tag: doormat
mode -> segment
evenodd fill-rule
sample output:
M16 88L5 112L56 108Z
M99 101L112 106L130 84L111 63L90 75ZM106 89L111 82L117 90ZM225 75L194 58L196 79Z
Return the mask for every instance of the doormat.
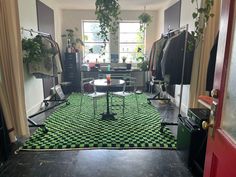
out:
M169 129L165 127L162 132L160 131L161 123L160 115L155 108L147 103L146 97L144 94L138 95L139 113L138 113L135 96L133 95L125 98L125 112L123 117L121 104L122 100L119 98L113 98L112 112L117 113L114 120L102 120L100 114L106 110L106 97L100 99L97 103L98 107L97 108L96 116L93 115L93 102L89 97L84 96L80 113L80 100L81 94L77 93L73 93L69 98L70 105L62 105L45 120L45 125L49 132L45 133L39 127L28 140L24 144L21 150L55 150L86 149L96 149L100 148L109 149L130 149L134 148L139 149L151 148L152 149L176 149L176 139Z

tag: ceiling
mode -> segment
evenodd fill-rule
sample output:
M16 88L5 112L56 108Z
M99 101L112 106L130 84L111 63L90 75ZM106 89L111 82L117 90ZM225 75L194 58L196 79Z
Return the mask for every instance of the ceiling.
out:
M179 0L119 0L119 3L121 7L121 10L143 10L145 5L146 5L146 10L156 10L166 5L167 4L178 1ZM95 0L56 0L56 1L61 9L95 9Z

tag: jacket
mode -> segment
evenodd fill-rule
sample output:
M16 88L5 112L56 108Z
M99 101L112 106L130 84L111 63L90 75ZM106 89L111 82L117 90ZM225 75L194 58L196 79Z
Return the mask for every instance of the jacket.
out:
M184 73L183 84L190 84L191 78L192 67L194 51L193 49L194 47L191 49L187 46L186 52L185 63L183 66L183 62L184 54L185 41L186 31L181 32L181 33L169 38L163 50L163 56L161 61L162 75L164 77L164 81L172 85L177 85L181 84L183 67L184 66ZM187 43L193 42L194 40L190 33L188 33L188 39Z

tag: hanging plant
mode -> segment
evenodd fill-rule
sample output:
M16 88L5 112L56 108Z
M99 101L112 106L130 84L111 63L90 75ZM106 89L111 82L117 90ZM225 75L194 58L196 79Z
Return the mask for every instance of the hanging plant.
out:
M196 11L192 13L193 21L194 19L195 30L193 31L192 32L193 37L194 35L195 41L199 41L203 36L203 34L204 30L207 25L208 22L211 17L214 17L214 15L215 14L211 13L212 6L214 5L214 0L205 0L205 2L204 7L199 7L198 0L191 0L191 2L196 4Z
M118 0L96 0L95 6L96 6L95 14L97 17L98 22L99 20L100 26L100 31L98 34L103 40L104 45L102 51L104 53L106 42L109 41L109 33L116 33L119 27L119 20L121 20L119 16L120 14L120 6L118 2Z
M150 14L149 16L149 14L145 12L145 8L144 11L140 16L139 14L138 18L140 21L140 31L143 32L144 32L147 26L149 26L152 21L152 18Z

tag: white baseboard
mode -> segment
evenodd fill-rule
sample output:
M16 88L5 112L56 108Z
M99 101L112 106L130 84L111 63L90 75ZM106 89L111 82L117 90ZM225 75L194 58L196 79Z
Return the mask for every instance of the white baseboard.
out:
M186 114L187 114L188 106L182 103L181 106L181 111ZM179 101L176 101L175 99L175 104L178 108L179 106Z
M39 111L42 107L43 103L41 102L33 106L25 112L28 114L26 115L29 116Z
M186 114L187 114L188 106L184 104L182 104L181 107L181 111Z
M179 107L179 100L175 98L168 94L168 98L170 98L171 102L178 107ZM186 114L187 114L188 106L184 104L183 103L182 101L181 107L181 111Z

